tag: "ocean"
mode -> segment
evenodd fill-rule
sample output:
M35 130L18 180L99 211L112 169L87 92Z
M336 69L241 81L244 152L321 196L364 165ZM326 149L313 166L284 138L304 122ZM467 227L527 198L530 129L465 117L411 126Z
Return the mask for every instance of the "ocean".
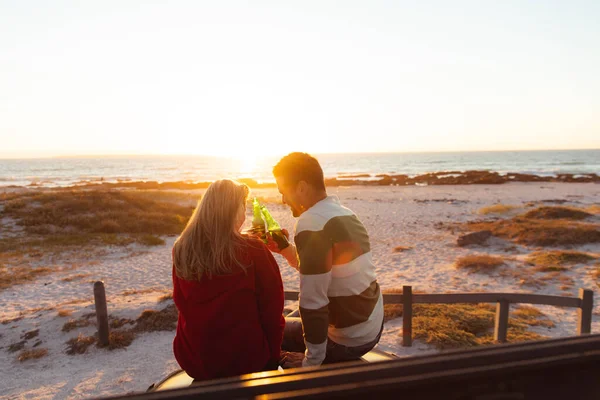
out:
M61 187L92 182L147 181L170 182L182 181L189 182L211 181L222 178L252 178L259 182L274 182L271 172L279 157L264 157L242 160L204 156L110 156L104 157L43 158L35 159L0 159L0 186L26 186ZM578 174L600 173L600 149L592 150L526 151L420 153L327 154L315 155L322 165L326 177L345 177L361 174L369 174L362 179L372 179L378 174L404 174L414 176L430 172L480 170L495 171L501 173L513 172L549 176L561 173Z

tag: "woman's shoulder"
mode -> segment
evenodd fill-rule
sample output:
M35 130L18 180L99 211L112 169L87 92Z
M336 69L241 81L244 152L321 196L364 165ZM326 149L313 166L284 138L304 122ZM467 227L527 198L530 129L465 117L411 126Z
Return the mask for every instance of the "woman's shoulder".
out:
M246 248L248 252L253 253L257 253L255 252L261 253L265 251L265 250L269 251L268 250L265 244L260 240L246 235L242 235L243 241L244 239L245 248Z

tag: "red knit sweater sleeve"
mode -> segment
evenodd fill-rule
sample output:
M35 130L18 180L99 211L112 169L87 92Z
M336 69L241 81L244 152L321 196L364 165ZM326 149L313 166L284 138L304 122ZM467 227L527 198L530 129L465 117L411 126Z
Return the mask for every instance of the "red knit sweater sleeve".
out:
M261 250L257 249L254 261L256 277L257 301L260 320L269 344L270 354L270 360L275 362L279 361L282 340L285 321L283 314L284 294L282 280L278 264L270 252L262 243L258 242Z

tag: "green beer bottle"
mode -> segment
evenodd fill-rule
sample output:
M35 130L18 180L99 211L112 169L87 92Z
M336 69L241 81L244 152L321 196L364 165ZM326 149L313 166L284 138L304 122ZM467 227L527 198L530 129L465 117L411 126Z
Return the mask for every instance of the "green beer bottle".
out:
M280 226L271 215L266 206L262 205L261 207L262 213L266 222L268 231L272 236L274 240L278 246L279 250L283 250L289 246L289 242L287 238L283 233Z
M251 232L259 236L265 243L267 242L265 236L266 232L265 223L261 210L261 207L256 197L255 197L253 201L253 214L252 227Z

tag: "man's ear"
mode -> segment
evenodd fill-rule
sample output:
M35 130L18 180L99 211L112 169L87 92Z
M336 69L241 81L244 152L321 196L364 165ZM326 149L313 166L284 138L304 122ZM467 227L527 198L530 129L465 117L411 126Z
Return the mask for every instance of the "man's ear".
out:
M305 181L299 181L296 188L296 193L299 195L303 195L305 196L308 192L309 190L309 186L307 182Z

